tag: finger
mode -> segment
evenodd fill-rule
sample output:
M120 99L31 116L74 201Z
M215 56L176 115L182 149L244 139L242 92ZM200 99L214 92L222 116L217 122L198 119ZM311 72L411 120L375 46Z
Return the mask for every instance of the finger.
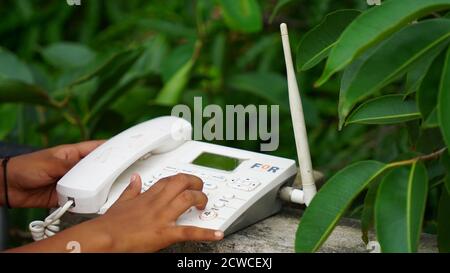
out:
M190 175L186 174L178 174L171 177L165 178L166 182L162 184L164 186L160 192L161 203L168 203L177 197L181 193L187 190L192 190L201 191L203 188L203 183L201 179L195 176Z
M178 219L180 215L187 211L190 208L194 206L198 209L203 210L206 206L208 199L204 193L200 191L186 190L180 194L172 201L171 201L167 207L167 210L165 214L170 220L174 220Z
M91 141L87 141L74 144L72 144L74 147L78 152L80 158L82 158L86 156L90 153L95 149L104 143L107 140L93 140Z
M140 176L137 174L133 174L130 180L130 184L128 186L121 195L117 201L117 202L121 202L129 200L134 198L140 195L142 184Z
M75 144L62 145L57 147L53 148L54 152L54 156L58 159L62 160L68 169L72 167L91 152L105 142L104 140L96 140L94 141L88 141Z
M225 234L221 231L201 228L190 226L177 226L169 230L170 235L173 239L174 243L188 241L215 241L222 240Z

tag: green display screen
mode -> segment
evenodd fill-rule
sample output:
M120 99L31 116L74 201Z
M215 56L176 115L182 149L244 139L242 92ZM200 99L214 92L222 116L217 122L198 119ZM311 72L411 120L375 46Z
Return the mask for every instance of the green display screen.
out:
M240 159L232 158L220 155L209 153L201 153L192 163L196 165L212 168L221 170L230 171L234 170L240 163Z

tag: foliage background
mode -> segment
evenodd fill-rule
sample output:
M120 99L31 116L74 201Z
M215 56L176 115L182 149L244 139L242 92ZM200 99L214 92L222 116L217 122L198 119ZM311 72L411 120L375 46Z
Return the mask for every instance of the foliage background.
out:
M344 8L368 9L365 0L330 1L287 0L275 1L194 0L190 1L173 0L157 1L133 0L82 0L82 6L68 6L66 1L5 0L0 3L0 116L0 137L2 141L40 148L92 138L107 138L140 121L170 113L172 105L181 103L192 106L194 96L202 96L205 104L281 104L280 148L272 154L295 159L294 139L287 104L287 89L281 43L279 36L279 23L285 22L289 24L293 50L307 31L320 22L328 12ZM382 127L354 124L339 133L337 108L340 85L339 79L334 78L318 88L312 87L324 68L320 65L299 75L314 166L328 177L351 162L369 158L385 162L393 160L408 148L407 126L395 125ZM14 210L11 214L13 220L12 234L18 244L27 240L22 232L30 220L41 217L44 212L37 210ZM427 208L426 232L435 233L435 217L439 193L430 192L432 206ZM220 144L257 151L260 143L254 141L219 141ZM348 216L359 216L362 211L362 195L348 212Z

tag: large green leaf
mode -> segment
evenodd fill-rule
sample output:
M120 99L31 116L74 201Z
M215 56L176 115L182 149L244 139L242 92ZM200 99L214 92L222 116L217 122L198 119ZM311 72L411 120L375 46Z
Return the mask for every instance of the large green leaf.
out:
M295 248L297 252L314 252L323 244L345 211L352 202L354 198L386 169L388 165L375 161L363 161L351 165L340 171L329 180L325 184L316 195L302 217L296 233L296 237Z
M404 122L421 118L421 116L414 101L410 100L404 100L402 95L388 95L379 97L366 102L356 109L349 117L346 124L358 123L363 124L391 124Z
M344 32L331 52L322 76L318 81L316 85L321 85L327 81L332 75L352 62L357 57L370 47L378 43L387 37L415 19L434 11L442 10L450 8L450 0L405 0L401 1L392 0L388 1L383 1L383 5L376 7L370 9L354 20Z
M53 44L42 50L42 55L45 60L50 64L56 67L65 69L76 68L84 66L88 64L94 60L96 54L90 49L83 45L75 43L67 42L61 42L59 43Z
M353 78L348 85L346 90L341 90L341 94L339 104L339 114L341 123L345 120L355 103L376 92L402 75L417 61L426 55L431 50L443 43L447 43L450 36L450 20L446 19L434 19L411 25L400 31L395 34L380 46L360 67Z
M164 86L158 95L155 101L157 104L164 105L173 105L178 102L183 91L187 85L190 78L191 71L195 63L194 59L190 59L180 68Z
M360 14L360 11L354 10L340 10L329 14L325 18L320 24L304 35L303 39L301 40L297 49L297 69L302 70L307 70L313 67L328 56L329 53L335 44L337 40L346 27Z
M0 77L0 102L23 103L37 105L54 106L46 92L39 87L34 85L28 84L17 80L5 78Z
M234 30L245 32L259 32L262 28L262 15L260 7L256 0L218 0L222 8L225 21L230 28Z
M392 170L383 180L380 185L377 198L375 205L375 218L377 237L383 252L416 252L419 242L427 195L428 185L427 170L423 164L416 162L410 167L403 167Z
M448 147L450 147L450 48L446 55L444 68L442 72L442 77L440 83L438 103L437 110L440 127L445 141Z
M442 192L439 204L437 221L438 221L437 233L438 245L439 251L445 253L450 253L450 216L449 218L450 212L450 193L444 190Z
M32 73L28 67L13 54L6 51L0 51L0 76L13 79L19 80L29 84L33 84L33 78Z

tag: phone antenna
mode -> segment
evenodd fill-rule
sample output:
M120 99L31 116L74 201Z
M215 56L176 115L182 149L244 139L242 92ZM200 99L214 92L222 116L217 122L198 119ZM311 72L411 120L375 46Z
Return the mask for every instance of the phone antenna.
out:
M314 179L311 159L305 122L303 108L292 59L290 44L287 25L284 23L280 25L287 74L288 88L291 116L293 125L297 154L303 190L303 196L305 204L308 205L317 192Z

